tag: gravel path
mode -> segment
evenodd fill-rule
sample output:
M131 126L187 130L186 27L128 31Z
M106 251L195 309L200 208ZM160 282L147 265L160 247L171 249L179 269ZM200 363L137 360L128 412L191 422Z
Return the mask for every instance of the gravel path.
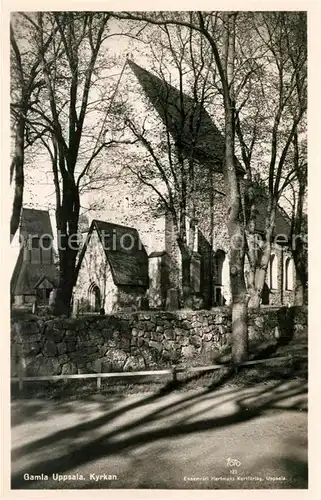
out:
M307 388L303 380L277 382L245 388L200 389L186 392L154 393L109 396L98 395L72 401L19 400L12 402L12 488L29 489L138 488L174 489L178 488L199 489L307 488L307 415L306 410Z

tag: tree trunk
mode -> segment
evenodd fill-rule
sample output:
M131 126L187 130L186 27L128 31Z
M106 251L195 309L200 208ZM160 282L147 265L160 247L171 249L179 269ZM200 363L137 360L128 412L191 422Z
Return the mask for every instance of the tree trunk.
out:
M268 266L270 261L272 244L272 239L273 231L275 226L276 204L275 200L269 202L268 211L269 215L266 222L265 236L265 240L262 245L262 249L256 263L255 278L255 286L250 295L249 304L249 308L259 308L261 303L262 294L266 280L266 274Z
M256 284L257 267L260 260L260 256L258 236L256 233L257 207L253 186L251 184L246 188L246 194L243 190L243 205L244 219L246 226L246 235L247 249L246 254L248 258L249 266L247 285L249 296L249 307L253 307L258 308L260 305L260 293L257 293ZM248 166L248 170L250 178L250 183L252 183L251 171L250 166Z
M293 241L293 236L295 239L295 244L292 249L292 253L296 272L295 297L295 304L300 305L307 304L308 300L308 277L307 254L307 250L302 239L302 229L304 233L306 237L306 224L304 224L304 202L307 185L307 172L305 167L299 165L299 157L298 136L296 132L293 139L295 155L294 160L299 187L296 210L293 215L291 236Z
M240 199L236 176L234 180L229 167L234 161L234 155L230 146L229 131L226 130L227 134L226 147L227 175L230 177L229 184L234 185L234 189L230 191L230 198L229 202L230 206L228 225L230 244L230 278L232 301L232 359L234 363L239 363L248 359L248 326L247 322L248 302L249 297L247 292L244 274L244 238L245 236L244 227L240 219Z
M14 159L15 181L14 197L11 217L10 224L10 241L12 241L19 227L21 214L23 203L24 181L24 146L25 126L24 109L22 109L17 126L15 138L15 154Z
M308 282L307 268L305 260L305 256L303 252L297 251L293 253L293 258L296 272L295 295L295 305L302 305L307 304L308 300L308 293L307 280Z
M255 273L255 277L254 288L250 292L249 303L249 307L257 309L260 308L262 294L266 280L266 276L267 268L269 263L271 252L271 245L267 243L264 247L260 261L257 266Z
M258 289L254 289L252 294L251 292L250 295L249 302L248 304L249 308L253 309L257 309L260 308L261 301L261 297L262 293Z
M294 299L295 305L300 306L304 305L306 302L306 296L303 283L301 282L303 281L298 281L298 282L295 287L295 301Z
M233 302L232 309L232 359L234 363L240 363L247 360L248 356L248 311L247 300L245 299L239 302Z
M71 311L71 302L73 289L75 282L75 268L77 253L78 252L67 248L67 250L63 252L63 256L60 261L59 283L58 285L57 292L53 309L53 315L60 316L64 315L69 316Z
M248 359L248 298L249 300L244 277L244 253L242 247L238 250L234 249L232 243L230 254L230 277L232 301L232 359L234 363L240 363ZM230 217L229 224L229 235L232 242L235 240L235 235L239 236L242 232L242 229L238 223Z
M79 194L72 178L63 178L63 195L62 206L56 210L56 218L58 234L59 258L59 281L55 303L53 309L53 314L57 316L64 315L69 316L71 311L71 303L73 288L76 282L76 261L79 247L78 234L78 225L80 204L79 201Z
M260 307L261 302L262 294L266 280L266 276L267 268L269 263L271 252L271 244L266 244L263 251L260 262L257 267L255 274L255 284L254 289L251 290L250 294L249 303L249 307L257 309Z
M229 204L228 225L228 229L230 244L230 280L232 300L232 362L239 363L248 359L248 296L244 274L245 236L244 223L242 215L241 194L235 166L235 128L234 91L233 87L235 47L235 14L226 13L227 24L225 34L226 79L222 82L224 91L225 131L225 156L224 175Z

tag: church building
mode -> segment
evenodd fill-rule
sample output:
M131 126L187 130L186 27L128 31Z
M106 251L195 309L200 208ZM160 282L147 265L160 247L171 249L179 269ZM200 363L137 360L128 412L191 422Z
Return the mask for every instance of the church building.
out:
M102 308L108 313L116 310L153 308L168 309L179 307L179 292L182 276L181 255L173 222L173 214L161 206L153 188L159 181L159 192L163 193L164 179L139 182L142 173L133 166L139 159L140 151L136 144L121 147L117 156L111 159L112 174L100 193L94 192L92 198L97 208L91 212L91 220L85 233L85 243L78 262L79 273L74 292L74 298L88 310L95 311ZM141 98L140 119L146 128L149 144L155 143L157 148L161 143L161 138L168 133L173 144L180 143L180 150L188 163L191 141L197 132L197 140L193 150L194 170L193 192L194 212L186 214L186 234L188 240L193 223L193 248L190 271L192 291L199 307L209 308L220 305L228 305L231 300L229 277L229 241L227 229L227 212L226 191L222 170L224 158L224 138L207 111L190 97L179 92L175 87L129 60L129 71L136 84L136 102ZM295 279L293 260L288 246L284 243L273 246L262 303L277 305L293 303ZM282 234L287 238L290 234L290 222L283 210L279 208L276 215L275 236ZM258 200L256 232L263 235L267 201L263 197ZM111 239L114 233L117 249L104 249L102 231L104 227ZM241 188L245 189L244 171L239 161L235 158ZM196 127L191 113L197 109L202 118ZM145 117L150 124L145 125ZM185 121L182 127L182 115Z

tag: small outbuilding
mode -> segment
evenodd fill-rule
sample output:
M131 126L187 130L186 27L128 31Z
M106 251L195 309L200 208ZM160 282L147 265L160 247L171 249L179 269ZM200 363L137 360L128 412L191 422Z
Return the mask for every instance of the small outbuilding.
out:
M31 305L36 301L38 305L48 305L50 293L57 287L58 271L54 263L53 234L50 219L49 212L45 210L41 210L24 208L21 215L20 230L19 236L20 242L20 248L18 257L11 280L11 296L13 306L20 306Z
M148 257L145 249L142 244L137 230L133 228L93 219L79 257L77 268L77 278L74 290L73 300L79 313L104 311L108 313L120 310L137 310L145 308L146 294L149 286L148 267Z

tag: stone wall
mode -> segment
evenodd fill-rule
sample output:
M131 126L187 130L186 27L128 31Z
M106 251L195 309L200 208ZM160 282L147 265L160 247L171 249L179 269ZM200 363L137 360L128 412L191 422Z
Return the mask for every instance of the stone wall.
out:
M200 365L213 362L228 351L231 321L229 308L217 308L211 311L145 312L115 314L103 317L97 316L86 316L75 319L44 319L30 315L12 317L11 343L12 347L12 376L17 375L20 365L25 376L70 374L81 373L140 370L161 368L177 364L184 366ZM249 319L249 338L264 341L274 339L276 325L280 336L303 335L307 330L307 310L303 308L285 308L272 310L263 308L260 312L251 312Z

